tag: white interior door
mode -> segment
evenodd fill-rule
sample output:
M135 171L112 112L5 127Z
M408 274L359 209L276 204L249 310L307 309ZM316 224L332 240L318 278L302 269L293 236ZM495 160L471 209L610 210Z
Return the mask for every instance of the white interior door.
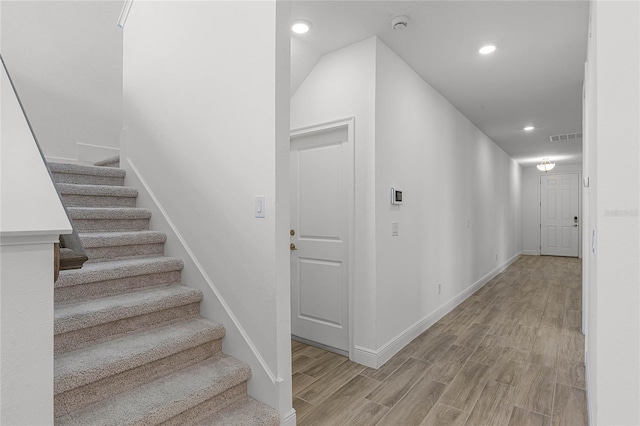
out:
M547 175L541 176L541 201L540 205L541 211L541 255L567 256L578 257L579 221L579 174L560 174L558 175Z
M349 141L349 126L345 124L320 131L292 134L290 155L291 189L291 227L293 231L291 238L291 289L292 335L345 352L349 349L349 213L352 207L350 189L353 173L352 147Z

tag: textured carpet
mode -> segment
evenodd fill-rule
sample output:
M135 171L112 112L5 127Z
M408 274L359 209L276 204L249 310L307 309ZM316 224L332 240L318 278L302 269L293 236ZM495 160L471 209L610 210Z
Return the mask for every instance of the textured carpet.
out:
M150 211L136 207L137 189L124 186L125 172L117 167L120 158L114 157L92 166L52 163L50 169L89 257L82 269L62 271L55 285L54 338L54 381L55 423L61 425L131 425L135 424L216 425L278 425L279 419L275 409L247 397L247 381L252 374L248 365L221 352L224 327L200 317L199 310L202 293L181 283L182 260L164 256L165 234L149 230Z

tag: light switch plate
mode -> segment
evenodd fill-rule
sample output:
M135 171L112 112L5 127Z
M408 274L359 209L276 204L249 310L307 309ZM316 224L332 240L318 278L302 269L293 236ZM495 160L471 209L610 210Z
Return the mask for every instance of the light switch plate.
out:
M398 222L397 221L393 221L391 225L392 225L392 236L398 236L399 232L398 226Z
M258 218L265 218L266 216L266 205L265 196L256 196L255 201L255 217Z

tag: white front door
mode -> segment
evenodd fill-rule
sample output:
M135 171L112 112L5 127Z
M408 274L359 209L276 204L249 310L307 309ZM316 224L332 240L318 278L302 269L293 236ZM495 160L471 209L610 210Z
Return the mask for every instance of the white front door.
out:
M569 256L578 257L579 221L579 174L541 175L541 201L540 205L541 213L541 255Z
M349 215L352 208L350 185L353 181L353 167L352 144L349 140L349 124L317 130L292 133L290 157L291 187L291 306L292 318L291 325L292 335L345 352L349 351Z

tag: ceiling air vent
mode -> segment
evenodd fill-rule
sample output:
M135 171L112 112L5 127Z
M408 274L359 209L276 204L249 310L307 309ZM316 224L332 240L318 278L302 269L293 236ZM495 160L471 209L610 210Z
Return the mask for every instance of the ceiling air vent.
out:
M549 137L550 141L553 142L558 142L571 141L575 140L582 139L583 134L581 133L569 133L571 134L554 135Z

